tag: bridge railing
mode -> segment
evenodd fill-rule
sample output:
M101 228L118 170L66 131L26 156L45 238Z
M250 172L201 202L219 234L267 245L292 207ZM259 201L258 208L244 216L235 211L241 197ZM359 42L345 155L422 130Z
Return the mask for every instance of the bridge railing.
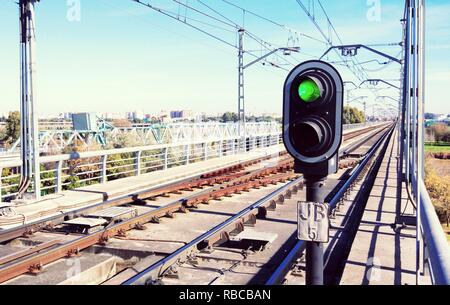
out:
M401 92L402 96L399 114L401 121L399 125L401 134L400 140L400 153L402 168L402 178L415 206L416 232L416 280L418 285L428 270L433 284L444 285L450 285L450 247L424 182L425 173L424 166L424 134L425 122L424 117L425 97L425 0L406 0L405 4L403 43L404 50Z
M423 240L423 261L430 269L431 278L433 283L441 285L450 285L450 247L446 237L443 232L441 224L436 214L436 212L424 183L420 180L419 185L420 189L421 211L421 232Z
M183 143L160 144L147 146L83 152L46 156L40 156L40 185L37 189L32 185L29 191L37 191L41 195L56 193L66 190L132 176L136 176L158 170L163 170L173 167L221 157L239 153L242 146L240 138L232 137L231 138ZM19 184L21 160L19 159L0 162L0 180L1 200L6 201L15 196ZM268 135L250 137L246 138L246 150L251 151L259 148L277 145L281 143L281 135L278 131Z
M172 167L239 153L242 152L243 145L239 137L233 136L220 139L207 139L182 143L159 144L146 146L103 150L45 156L40 156L40 184L36 191L41 195L45 195L85 186L143 174L158 170L162 170ZM6 158L0 161L0 188L1 192L0 201L8 201L15 196L20 180L20 168L21 164L20 157L16 155L16 159ZM247 152L257 148L273 146L282 143L280 128L273 128L263 135L256 132L245 139ZM346 131L378 123L344 125ZM36 188L32 185L29 190L33 192Z

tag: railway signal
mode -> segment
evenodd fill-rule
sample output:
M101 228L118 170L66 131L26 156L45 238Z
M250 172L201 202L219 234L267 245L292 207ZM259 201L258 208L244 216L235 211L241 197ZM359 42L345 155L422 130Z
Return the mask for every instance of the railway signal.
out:
M298 238L307 241L306 248L306 283L310 285L323 285L323 243L327 241L329 236L328 217L328 205L324 202L327 194L324 190L325 182L328 175L337 171L338 161L338 153L342 138L343 82L337 70L327 63L315 60L305 62L299 65L291 71L286 80L284 88L283 117L283 138L286 149L295 159L295 171L303 174L306 187L306 202L298 202Z
M327 175L337 170L337 153L342 140L343 82L338 72L330 65L321 61L308 61L299 65L288 75L284 89L283 122L283 138L287 151L296 159L296 171L304 174Z

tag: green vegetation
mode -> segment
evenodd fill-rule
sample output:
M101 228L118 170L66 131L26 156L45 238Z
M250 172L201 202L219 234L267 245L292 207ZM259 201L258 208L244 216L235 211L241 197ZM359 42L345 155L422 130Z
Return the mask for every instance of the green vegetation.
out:
M427 152L426 173L425 182L431 198L435 207L440 220L446 224L446 228L447 238L450 242L450 236L448 233L450 229L449 225L450 221L450 176L441 170L446 167L441 163L437 165L433 168L434 159L448 160L450 155L450 128L445 124L437 124L426 128L425 139L426 143L425 150ZM444 162L450 162L450 161L442 161ZM441 168L436 168L438 166ZM436 171L440 173L439 175Z
M344 106L343 116L344 120L344 124L353 124L364 123L365 121L365 117L364 112L361 111L354 107L346 106Z
M443 145L447 144L450 145L450 127L445 124L441 123L431 126L426 128L425 133L425 142L430 144L433 143L437 146Z
M450 152L450 143L444 145L426 144L425 147L425 151L428 152L436 153L437 152Z
M238 115L236 113L232 112L227 112L223 114L221 118L221 122L225 122L223 123L230 122L237 122L238 120Z
M0 142L4 140L6 137L6 133L4 128L0 127Z
M268 116L255 116L251 115L253 116L246 116L246 121L249 122L273 122L271 121L281 122L280 118L275 119L274 117ZM236 113L232 112L226 112L220 117L219 121L224 123L229 122L237 122L238 120L238 116ZM207 120L213 120L215 121L216 119L207 118L209 119Z
M446 223L446 227L450 229L450 176L442 176L438 175L432 167L428 161L425 168L426 174L425 179L425 183L430 196L436 209L436 211L441 221Z
M17 111L12 111L14 112L10 112L8 117L6 120L6 125L4 133L2 140L10 144L14 143L20 136L20 113Z

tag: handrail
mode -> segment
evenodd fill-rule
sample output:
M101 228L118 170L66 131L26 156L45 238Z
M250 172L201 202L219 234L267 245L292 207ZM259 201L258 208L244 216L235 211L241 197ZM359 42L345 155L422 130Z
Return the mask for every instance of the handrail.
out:
M220 141L230 141L239 139L239 137L231 137L233 136L220 139L208 139L208 141L202 140L187 142L185 143L181 142L164 144L160 144L141 146L113 149L103 150L99 150L75 153L44 156L40 156L40 163L46 163L70 160L97 157L107 155L111 155L143 151L163 149L186 145L197 145L207 143L212 143ZM366 125L364 123L358 124L347 124L343 126L345 130L355 129L361 127L379 124L381 122L371 122ZM3 168L19 166L21 165L21 161L17 159L15 160L5 161L0 164ZM281 132L267 134L267 136L282 133Z
M425 245L427 248L427 259L433 284L442 285L450 285L450 247L442 228L441 224L438 218L431 200L423 180L419 181L421 208L421 231L424 238Z
M75 175L92 174L94 176L85 178L94 183L105 182L110 179L107 170L118 170L113 175L117 176L121 174L127 176L133 172L137 175L146 170L152 170L157 168L164 169L177 163L177 158L181 158L187 164L200 158L205 160L214 157L219 157L225 154L236 154L239 150L235 142L242 139L233 134L219 138L210 138L163 144L159 144L103 150L44 156L40 156L40 164L45 166L45 170L41 171L41 175L51 175L55 177L45 177L42 181L47 183L42 187L38 186L38 191L50 192L52 188L57 194L66 186L67 172L67 161L81 159L89 162L84 164L88 171L80 171ZM266 147L281 143L281 130L268 130L263 134L253 134L246 139L250 150L258 147ZM5 198L12 196L14 184L9 178L14 178L9 174L2 176L0 172L0 202ZM10 172L15 174L22 164L18 155L17 158L2 158L0 169L14 169ZM128 161L132 159L132 162L120 163L111 167L108 163L112 156L129 153L134 154ZM357 124L343 125L347 131L383 123L377 122L371 122L366 124ZM152 156L161 161L155 162L150 161ZM191 157L189 152L202 156ZM168 154L169 151L176 154L176 158ZM88 161L91 158L100 158L100 160ZM95 169L89 168L88 165L95 165ZM87 182L81 178L78 182L82 183ZM145 168L142 168L142 164L147 164ZM2 184L2 179L7 182Z

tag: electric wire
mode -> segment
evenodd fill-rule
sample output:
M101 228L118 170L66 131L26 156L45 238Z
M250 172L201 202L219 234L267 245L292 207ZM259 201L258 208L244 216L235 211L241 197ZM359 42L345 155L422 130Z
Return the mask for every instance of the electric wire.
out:
M199 41L197 40L179 33L163 27L158 24L152 22L147 18L143 18L144 16L137 14L118 6L111 3L111 1L105 0L97 0L105 5L118 10L132 17L137 17L139 18L135 20L139 20L143 23L148 23L165 31L172 34L194 42L214 49L228 55L234 55L227 49L221 48L215 45L210 44L203 41Z
M183 3L177 0L171 0L176 3L177 3L182 6L183 6L187 9L189 9L200 14L212 19L216 21L232 27L235 28L237 28L236 24L226 22L208 14L197 9L193 7Z
M287 26L267 17L261 15L231 2L227 0L221 0L221 1L242 11L250 14L254 16L270 23L274 25L290 32L290 33L294 32L296 34L323 44L327 44L326 42L309 35L303 33L295 29L293 29Z
M190 23L186 21L184 21L177 17L172 15L173 13L160 8L153 5L149 3L144 3L143 1L139 0L130 0L132 1L144 6L145 6L166 16L178 21L206 35L227 45L233 48L237 49L239 48L235 45L201 28Z

